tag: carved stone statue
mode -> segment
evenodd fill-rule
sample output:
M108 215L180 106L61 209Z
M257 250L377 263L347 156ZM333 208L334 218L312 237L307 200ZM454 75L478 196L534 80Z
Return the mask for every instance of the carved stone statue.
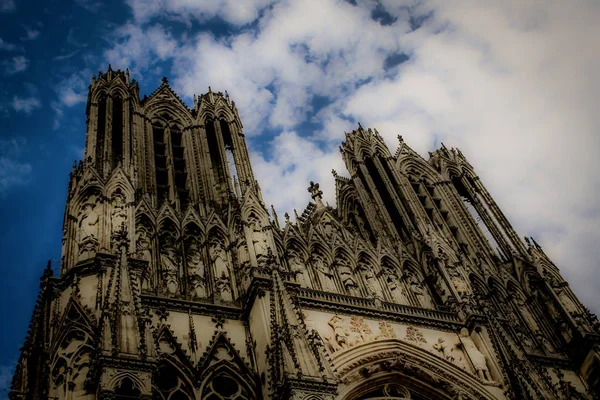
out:
M367 290L370 296L377 299L383 299L383 292L381 287L375 276L373 269L370 265L363 264L360 268L361 268L361 273L363 277Z
M99 215L96 210L97 204L97 200L90 199L90 201L83 206L83 209L80 215L79 226L79 259L82 260L93 256L98 248L99 242Z
M257 223L257 222L253 221L250 223L250 227L255 254L258 261L262 261L268 254L269 249L267 243L267 236L262 227Z
M422 307L433 309L434 307L433 302L430 296L422 286L417 276L414 272L410 270L406 270L405 275L406 280L410 289L413 293Z
M191 295L195 298L207 297L205 274L205 266L201 254L197 239L191 241L187 250L187 257L188 277Z
M388 271L386 275L386 282L390 291L393 301L399 304L409 304L407 299L406 294L402 285L399 281L396 275L392 272Z
M324 291L337 292L335 283L334 276L329 267L325 266L324 262L320 259L316 259L314 262L315 264L315 268L318 274Z
M325 337L331 351L334 352L351 347L361 342L360 336L356 332L351 332L345 320L335 314L327 324L333 329L333 334Z
M209 250L209 254L214 267L215 275L217 277L223 276L229 277L230 275L229 262L227 258L227 255L221 243L217 241L213 241L210 245Z
M346 260L340 260L337 264L337 269L341 279L342 283L350 295L358 295L358 286L355 281L352 271Z
M298 254L292 252L289 260L290 272L294 274L297 282L303 287L311 288L310 279L308 276L305 265L301 260Z
M463 346L472 363L476 373L479 378L485 381L491 381L491 376L487 364L486 358L484 354L479 350L471 338L467 329L463 328L460 333L460 339Z
M123 225L126 221L127 217L126 206L126 201L124 195L120 193L115 193L112 198L111 203L112 207L111 214L111 225L112 227L111 232L115 233L120 230Z
M221 277L215 278L215 286L217 291L220 295L221 300L226 301L232 301L233 298L231 285L229 277L222 273Z
M167 293L174 295L179 293L178 271L177 262L177 255L173 246L172 242L166 242L161 249L160 256L161 265L164 278L164 283Z

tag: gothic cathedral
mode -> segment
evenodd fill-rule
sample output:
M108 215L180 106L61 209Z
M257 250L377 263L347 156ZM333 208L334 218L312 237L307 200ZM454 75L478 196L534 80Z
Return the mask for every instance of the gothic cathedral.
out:
M59 277L49 263L43 274L38 298L9 395L11 399L159 399L163 400L290 399L298 400L423 399L592 399L600 395L600 323L581 302L534 239L520 239L461 151L442 147L423 159L399 137L399 149L392 154L377 131L360 127L347 135L340 149L348 172L335 176L336 208L323 203L318 183L309 182L312 201L300 215L278 219L274 209L267 207L253 173L238 110L227 94L211 92L195 97L193 108L187 108L165 80L150 96L140 98L138 85L127 72L109 70L92 79L88 97L85 159L73 166L68 187Z

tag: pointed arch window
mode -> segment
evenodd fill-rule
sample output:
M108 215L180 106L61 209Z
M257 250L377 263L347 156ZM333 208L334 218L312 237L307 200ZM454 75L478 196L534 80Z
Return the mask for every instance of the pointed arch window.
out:
M186 162L184 154L184 147L182 141L182 130L176 125L171 125L170 130L171 152L173 159L174 181L181 207L184 207L189 197L189 192L186 187L187 177L187 171Z
M246 389L246 388L230 375L224 372L220 372L208 382L202 394L201 398L207 400L238 400L250 398Z
M219 122L223 138L225 150L225 154L230 176L229 179L237 179L237 170L235 161L234 156L234 147L230 129L229 124L225 119L221 118ZM232 188L233 186L233 182L231 182Z
M154 376L153 394L155 398L163 400L187 400L195 398L193 389L182 375L179 370L169 363L165 362L158 366Z
M105 94L101 94L98 104L97 125L96 148L96 162L98 166L102 164L104 149L105 141L106 119L106 109L107 103Z
M111 155L111 168L115 168L118 163L122 160L123 154L123 99L119 96L115 96L112 100L112 118Z
M154 148L155 174L156 178L157 196L160 205L168 195L168 175L165 140L165 126L160 122L157 121L152 123L152 129Z

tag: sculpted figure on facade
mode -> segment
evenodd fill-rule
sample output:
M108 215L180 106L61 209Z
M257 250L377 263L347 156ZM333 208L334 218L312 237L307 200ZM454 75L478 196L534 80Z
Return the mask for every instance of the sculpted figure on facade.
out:
M466 352L472 363L476 373L479 378L485 381L492 381L490 373L487 364L486 356L479 350L471 338L467 329L463 328L460 333L460 339L463 346Z
M220 277L215 278L215 286L216 290L219 295L221 300L229 302L233 300L232 288L230 278L223 273Z
M218 239L214 239L216 240L212 240L209 246L209 255L214 268L214 276L218 278L222 276L229 277L230 273L229 263L226 252L221 241Z
M433 309L435 308L431 297L423 287L420 282L415 272L410 269L406 269L404 277L410 289L416 298L419 305L425 308Z
M100 200L95 196L91 196L84 205L79 220L79 241L79 259L82 260L93 256L98 248L99 242L99 214L97 210L99 206Z
M341 259L337 261L337 269L341 279L342 283L349 294L354 296L359 295L358 285L356 284L351 267L347 260Z
M413 343L420 347L421 347L428 342L427 341L424 336L424 335L421 331L421 330L413 326L407 326L406 331L405 340Z
M252 220L249 224L250 231L252 235L252 239L255 253L258 264L261 265L265 262L268 256L269 252L269 247L267 243L267 235L262 226L256 221Z
M114 233L120 230L127 220L126 201L125 197L118 189L113 195L111 199L111 232Z
M173 237L167 236L163 242L160 251L160 258L162 271L162 275L164 280L163 284L165 289L166 293L173 295L178 294L180 290L178 278L178 258Z
M408 305L409 303L408 299L407 299L405 290L402 284L399 280L396 274L393 270L389 269L385 269L385 280L390 291L391 295L392 301L399 304Z
M335 286L334 276L330 268L325 265L324 261L320 258L317 258L313 261L323 289L324 291L333 292L337 292L336 285Z
M188 271L189 290L192 298L202 298L207 296L206 278L205 275L206 274L205 265L203 261L198 238L193 238L189 243L186 254Z
M332 328L333 332L331 335L326 335L325 339L332 353L333 352L352 347L361 342L361 338L359 334L351 331L345 320L337 315L334 315L327 324Z
M356 333L359 338L360 336L360 342L369 342L374 340L374 335L371 329L365 322L363 318L355 315L350 318L350 331Z
M310 278L306 269L306 265L302 261L297 251L291 249L290 254L289 262L290 272L294 274L297 282L303 287L311 288Z
M361 272L368 294L368 296L372 297L376 299L383 299L383 292L381 287L375 275L373 268L370 264L365 263L361 263L358 268Z

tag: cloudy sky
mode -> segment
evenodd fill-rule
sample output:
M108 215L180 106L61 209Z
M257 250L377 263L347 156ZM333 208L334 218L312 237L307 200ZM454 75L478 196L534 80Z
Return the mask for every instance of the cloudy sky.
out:
M533 235L556 263L582 300L595 312L600 312L600 179L599 175L600 125L600 52L596 43L600 35L600 3L596 1L501 1L317 0L279 1L257 0L133 0L97 3L93 0L47 1L0 0L0 249L3 277L0 281L0 327L0 388L5 388L26 331L45 260L60 258L61 228L68 174L73 160L83 157L86 91L92 74L108 68L128 68L140 83L142 95L151 93L167 75L173 87L189 105L195 93L227 90L240 111L250 147L254 170L268 204L274 204L280 216L296 208L300 212L310 199L306 189L310 180L320 181L326 201L335 202L331 168L345 172L338 148L345 132L354 129L359 121L363 126L377 128L394 152L398 133L422 156L441 145L461 148L520 235Z

